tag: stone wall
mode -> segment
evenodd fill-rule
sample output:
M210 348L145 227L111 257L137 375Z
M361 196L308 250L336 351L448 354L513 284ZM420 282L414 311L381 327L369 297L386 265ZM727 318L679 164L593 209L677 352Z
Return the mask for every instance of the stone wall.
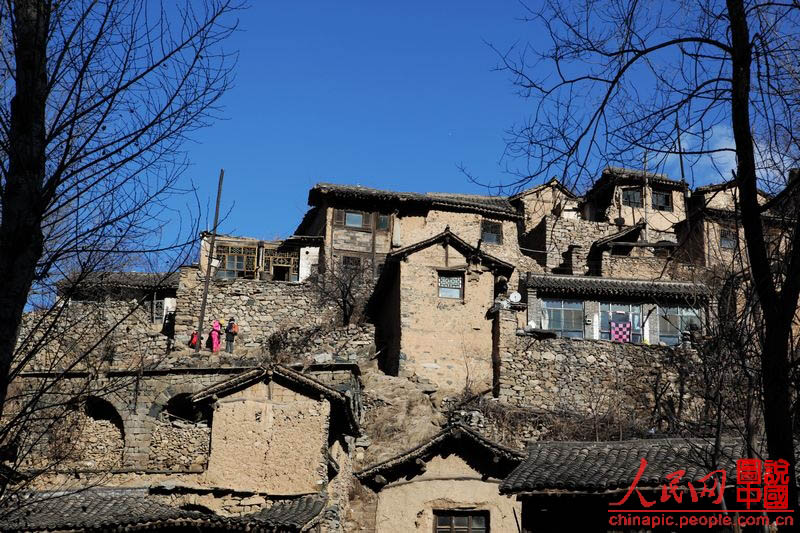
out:
M148 469L154 470L181 471L203 471L207 465L210 448L211 429L208 425L200 423L196 424L177 420L159 420L154 424L151 435L149 452Z
M500 382L499 400L512 405L529 407L547 411L573 411L584 412L604 410L618 406L648 408L654 383L675 383L678 378L671 365L673 360L692 356L692 352L660 346L640 345L599 340L541 339L517 334L517 317L511 311L500 311L498 318L501 322L499 330Z
M571 247L580 246L584 255L588 253L592 243L601 238L619 232L622 227L606 222L596 222L579 219L570 219L550 215L542 217L539 227L532 231L544 234L544 238L538 240L545 245L546 268L548 272L565 268L569 260L566 255ZM585 274L587 269L584 265L577 265L574 274Z
M292 362L312 358L317 363L326 363L336 361L353 361L367 360L375 356L375 327L367 322L360 324L351 324L346 327L333 327L329 324L309 327L292 327L275 332L268 340L269 353L280 360Z
M26 313L23 318L17 345L18 354L25 355L45 334L48 340L26 367L24 371L48 370L70 366L76 361L80 361L74 369L113 367L118 369L133 368L158 361L166 355L169 338L162 333L162 323L152 324L148 301L141 305L136 300L124 301L109 300L100 302L70 302L62 308Z
M275 332L294 327L308 327L329 324L335 320L336 310L331 307L321 307L313 285L308 282L285 282L237 279L233 280L214 280L210 283L203 337L207 336L214 320L220 320L224 328L229 318L234 317L239 327L235 347L237 353L266 352L266 340ZM203 278L198 268L184 266L181 270L180 284L177 298L176 321L176 343L182 346L188 343L191 332L196 329L202 300Z

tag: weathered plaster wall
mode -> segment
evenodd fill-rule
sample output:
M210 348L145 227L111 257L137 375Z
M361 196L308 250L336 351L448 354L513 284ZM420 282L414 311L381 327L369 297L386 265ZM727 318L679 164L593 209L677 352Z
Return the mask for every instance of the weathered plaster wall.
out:
M456 455L445 457L436 457L427 463L427 469L425 473L410 480L401 480L385 486L378 494L376 533L392 533L400 531L416 531L428 533L433 530L433 511L450 509L465 510L484 510L490 513L490 531L512 532L517 530L515 517L519 519L521 510L520 503L513 499L499 494L499 480L483 480L480 474L467 465L465 461Z
M673 211L665 211L657 210L652 207L652 188L643 187L643 205L647 207L646 212L647 227L656 231L667 232L673 232L676 224L685 219L686 210L683 192L678 190L656 189L671 194ZM624 225L633 225L645 219L645 208L622 205L622 189L628 186L617 186L611 203L605 212L605 217L612 222L617 218L624 218Z
M330 406L327 401L315 401L274 383L261 383L220 399L214 412L212 428L211 453L205 478L208 483L218 486L235 486L239 490L280 495L300 494L318 492L327 480L324 451L327 447Z
M396 248L408 246L432 237L442 232L449 226L452 232L475 247L481 237L481 224L484 219L502 223L503 241L500 245L481 243L481 249L487 253L516 266L511 285L516 287L518 277L528 270L535 271L540 271L538 264L530 257L522 253L519 246L517 221L495 219L477 214L431 210L424 216L404 216L396 217L392 235L392 246Z
M446 255L444 246L434 245L409 256L407 261L400 263L401 367L428 379L443 389L453 391L462 389L467 385L483 389L491 383L491 322L485 319L486 310L492 305L494 293L494 278L493 274L471 265L465 274L464 300L438 297L438 271L466 267L466 258L450 247Z

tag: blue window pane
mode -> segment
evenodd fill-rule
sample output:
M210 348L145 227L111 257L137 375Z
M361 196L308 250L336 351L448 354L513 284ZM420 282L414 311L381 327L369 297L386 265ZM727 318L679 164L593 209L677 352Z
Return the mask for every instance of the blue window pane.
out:
M345 215L345 225L352 227L363 227L363 214L359 212L352 212L348 211Z

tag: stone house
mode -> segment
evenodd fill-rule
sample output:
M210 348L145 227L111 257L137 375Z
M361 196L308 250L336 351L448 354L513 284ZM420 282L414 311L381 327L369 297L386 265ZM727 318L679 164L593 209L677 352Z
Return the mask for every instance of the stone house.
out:
M360 393L353 380L338 380L338 384L324 384L313 372L302 373L282 365L249 368L173 368L147 371L131 382L121 379L110 384L114 391L97 398L88 395L84 421L74 426L72 452L36 480L36 488L67 487L72 491L89 489L89 507L100 509L128 501L115 491L121 488L160 504L151 510L139 509L145 516L122 516L108 527L133 527L140 521L178 520L181 527L197 525L200 531L236 530L299 531L319 523L323 511L341 507L351 471L347 440L359 436ZM67 530L74 519L68 512L59 519L48 512L48 506L41 505L42 516L29 513L20 518L32 531L39 522L43 530ZM291 522L301 510L307 513L302 523ZM47 493L45 489L33 495L34 501ZM22 380L35 381L36 375L23 375ZM104 388L104 382L93 382L95 388ZM135 398L135 405L126 403Z
M397 375L400 370L418 375L444 389L455 391L468 387L484 390L492 383L492 370L490 354L492 349L491 324L484 315L500 291L505 293L507 282L513 271L513 266L468 243L446 227L444 231L430 238L390 252L386 257L386 265L373 297L373 315L376 326L376 345L381 354L381 366L388 374Z
M583 202L584 218L593 221L605 221L626 226L631 226L641 221L645 222L647 231L653 232L644 239L654 242L664 239L675 240L670 234L674 234L674 226L685 219L687 208L685 200L688 195L688 188L685 183L671 179L665 175L629 169L611 167L605 169L589 190L585 193Z
M355 477L363 484L376 491L374 532L378 533L446 531L468 531L472 533L487 533L491 531L516 531L521 509L519 503L499 494L498 487L500 481L522 462L524 455L520 452L492 442L470 428L453 423L426 441L403 453L355 473Z

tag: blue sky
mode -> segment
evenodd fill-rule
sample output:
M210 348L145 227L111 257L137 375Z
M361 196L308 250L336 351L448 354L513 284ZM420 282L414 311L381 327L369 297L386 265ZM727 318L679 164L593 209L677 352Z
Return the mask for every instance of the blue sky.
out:
M499 163L504 147L504 130L524 115L525 107L505 73L492 71L497 59L484 40L504 47L529 36L531 26L516 20L523 13L516 1L298 2L255 0L241 18L241 30L228 45L240 51L235 86L223 100L225 119L194 135L197 142L186 146L192 165L186 176L200 186L203 202L214 197L219 167L226 169L222 209L234 208L220 231L266 238L290 235L307 207L307 190L318 180L411 191L452 191L482 193L486 190L468 182L456 166L461 162L483 179L498 181L504 178Z
M409 191L449 191L481 194L488 190L469 182L458 168L461 163L484 182L499 183L512 181L503 171L504 134L510 126L525 119L530 103L516 95L508 73L493 71L498 61L487 41L504 50L516 42L548 46L533 23L519 21L525 11L516 0L466 1L345 2L253 0L251 7L241 15L241 29L227 45L240 51L235 87L223 98L225 119L195 134L196 142L186 146L192 166L185 176L200 187L201 200L208 203L211 219L219 167L226 169L222 211L231 211L220 232L270 239L291 234L307 208L307 190L316 182L327 181ZM715 136L722 145L730 142L730 131L718 131ZM676 174L678 165L670 165L666 172ZM722 165L728 169L733 160L729 155Z

